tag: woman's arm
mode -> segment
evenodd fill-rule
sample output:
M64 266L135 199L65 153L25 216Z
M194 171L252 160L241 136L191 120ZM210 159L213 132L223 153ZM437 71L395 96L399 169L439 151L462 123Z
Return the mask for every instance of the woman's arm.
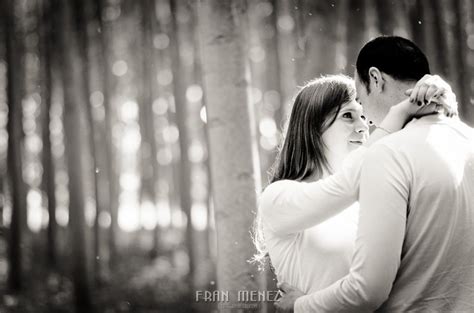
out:
M286 180L276 182L268 186L260 197L259 211L264 225L274 232L284 235L297 232L316 225L337 214L357 200L361 165L365 155L366 147L362 147L350 153L344 161L341 170L324 179L309 183ZM371 135L365 146L369 146L386 135L399 130L425 106L425 115L433 112L436 107L433 103L430 107L423 104L419 106L407 99L390 108L389 112L377 129ZM437 94L450 93L438 79L433 82L433 88L427 89L423 92L441 89ZM422 96L419 89L416 89L418 96Z
M426 75L419 80L413 88L405 91L408 98L391 107L388 114L372 133L369 139L364 146L370 146L375 142L389 134L401 130L412 118L419 118L424 116L444 112L448 117L457 116L457 104L456 97L448 83L443 80L439 75Z
M259 213L261 214L263 225L275 233L282 235L298 232L318 224L335 215L357 200L357 187L361 165L366 148L363 147L352 152L344 162L342 169L329 177L314 182L308 183L289 180L278 181L266 187L260 198Z

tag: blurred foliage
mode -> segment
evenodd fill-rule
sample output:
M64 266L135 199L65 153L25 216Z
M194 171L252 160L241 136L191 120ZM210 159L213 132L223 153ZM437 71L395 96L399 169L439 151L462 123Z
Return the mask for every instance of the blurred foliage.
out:
M71 192L69 185L65 131L71 125L63 124L69 99L63 98L67 85L61 70L63 66L62 49L58 43L61 33L67 39L75 38L80 51L75 53L85 60L80 70L87 87L84 97L92 114L86 115L87 108L79 108L81 157L83 161L84 202L86 257L81 261L87 263L93 281L91 288L93 306L100 312L186 312L215 310L215 305L191 307L194 289L212 290L216 288L216 236L209 172L209 149L206 134L207 117L199 51L199 18L195 1L165 0L89 0L68 2L76 14L70 23L80 32L64 33L63 25L57 21L65 14L57 0L3 0L1 9L0 41L14 41L18 48L9 56L5 45L0 45L0 293L0 312L74 312L74 284L71 236L69 213ZM440 73L452 84L460 103L461 118L474 126L474 4L467 0L406 0L402 1L362 0L260 0L248 1L246 45L250 76L249 97L255 117L257 134L254 139L259 147L262 184L266 184L292 100L298 86L313 77L331 73L353 74L355 56L364 42L380 34L395 34L414 39L427 53L434 73ZM12 243L21 247L24 288L21 292L12 292L7 285L11 260L8 256L9 239L15 190L5 175L11 170L7 162L8 140L7 124L13 108L7 90L14 85L19 101L14 103L21 114L19 145L23 162L22 175L26 190L21 242ZM57 265L48 264L46 253L52 244L47 239L47 230L51 223L47 204L52 195L56 201L55 213ZM53 170L45 164L43 135L49 132ZM48 194L44 179L46 170L53 175L54 195ZM17 80L9 81L8 70L15 56L21 68L15 68ZM190 198L189 208L182 207L184 194ZM185 115L180 117L177 105L185 106ZM181 172L183 157L188 168ZM117 224L116 233L110 230Z

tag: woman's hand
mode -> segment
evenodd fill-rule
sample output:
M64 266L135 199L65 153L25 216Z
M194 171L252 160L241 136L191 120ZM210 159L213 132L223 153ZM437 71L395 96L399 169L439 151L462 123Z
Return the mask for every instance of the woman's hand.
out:
M419 117L443 111L449 117L458 115L458 107L455 94L453 92L449 84L437 75L426 75L418 81L414 88L408 90L404 93L409 97L411 103L416 103L419 108L411 117Z
M443 80L439 75L426 75L419 80L413 88L406 91L405 93L409 98L390 108L389 114L383 122L389 131L397 131L413 118L439 113L443 111L448 116L452 116L457 115L457 106L456 97L448 83Z
M408 89L405 94L410 97L391 107L384 119L371 134L369 140L366 141L365 146L369 146L381 138L387 135L400 130L413 118L444 112L448 116L458 116L458 105L456 101L456 96L447 82L437 75L426 75L416 83L412 89Z
M397 131L403 128L411 119L433 114L439 113L443 111L448 116L457 116L457 106L456 97L451 88L443 79L437 75L426 75L418 81L414 88L408 90L404 93L410 97L391 107L388 113L382 122L376 126L377 128L371 135L365 145L369 146L386 135Z

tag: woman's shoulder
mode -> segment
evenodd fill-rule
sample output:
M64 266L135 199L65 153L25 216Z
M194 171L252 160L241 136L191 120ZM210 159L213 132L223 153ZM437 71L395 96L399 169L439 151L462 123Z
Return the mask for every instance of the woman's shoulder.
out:
M298 188L303 182L292 180L280 180L270 184L265 188L260 196L259 201L259 205L262 210L269 207L274 207L278 203L285 199L285 195L294 193L294 190Z
M287 191L285 190L296 188L302 184L304 184L304 182L293 180L280 180L275 182L274 182L265 187L261 195L261 197L266 196L277 195L281 193Z

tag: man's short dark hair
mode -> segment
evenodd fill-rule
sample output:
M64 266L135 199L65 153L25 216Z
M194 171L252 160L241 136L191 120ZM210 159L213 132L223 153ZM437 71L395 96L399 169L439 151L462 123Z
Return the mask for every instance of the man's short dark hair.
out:
M361 81L365 86L370 94L369 79L369 68L374 67L398 80L407 81L416 81L420 79L426 74L430 74L428 61L424 53L410 40L396 36L380 36L368 42L360 51L357 59L356 66L357 73Z

